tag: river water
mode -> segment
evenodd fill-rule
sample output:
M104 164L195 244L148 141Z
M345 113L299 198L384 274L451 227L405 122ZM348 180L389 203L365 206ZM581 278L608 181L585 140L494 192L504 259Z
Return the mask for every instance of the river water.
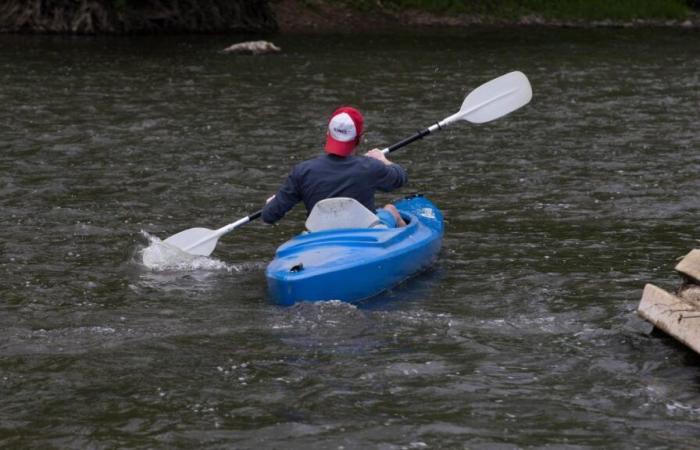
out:
M483 30L395 35L277 36L281 55L258 57L225 55L218 51L239 39L228 36L109 37L0 36L0 432L0 448L180 448L399 449L442 448L690 448L700 435L700 357L656 332L635 314L646 281L673 290L680 280L672 271L677 259L699 244L700 176L700 35L694 30ZM481 125L461 124L391 154L409 173L410 183L397 194L381 194L377 202L420 191L441 207L447 219L443 250L433 269L372 300L356 306L335 302L278 307L266 297L264 269L278 245L301 230L305 214L300 206L276 227L251 222L221 239L213 255L174 265L143 265L143 251L169 235L194 226L217 228L259 209L295 163L320 152L327 115L340 104L356 104L366 115L365 149L389 145L457 111L465 95L480 84L513 69L527 73L535 92L531 104L501 120Z

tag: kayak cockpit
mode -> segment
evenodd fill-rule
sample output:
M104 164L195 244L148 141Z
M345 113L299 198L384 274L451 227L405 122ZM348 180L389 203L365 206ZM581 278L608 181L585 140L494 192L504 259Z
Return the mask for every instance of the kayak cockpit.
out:
M351 247L367 247L386 248L397 242L408 238L418 231L417 220L411 215L403 214L408 226L399 228L341 228L329 229L300 235L279 247L276 253L276 257L283 257L287 255L311 249L315 247L340 246Z

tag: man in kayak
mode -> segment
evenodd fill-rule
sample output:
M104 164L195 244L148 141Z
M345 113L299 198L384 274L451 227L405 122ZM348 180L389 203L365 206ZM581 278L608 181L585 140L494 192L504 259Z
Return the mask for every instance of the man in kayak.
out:
M379 149L370 150L363 156L352 155L353 151L359 143L363 129L364 119L359 111L351 107L341 107L332 114L329 121L325 147L326 154L300 163L294 167L276 194L270 198L262 211L262 221L272 224L278 221L294 206L299 202L304 202L308 215L317 202L324 199L338 197L347 197L354 198L371 211L375 212L374 195L376 190L388 192L403 186L407 180L406 172L402 167L389 161ZM406 225L396 208L390 204L376 211L380 221L389 227L400 227Z

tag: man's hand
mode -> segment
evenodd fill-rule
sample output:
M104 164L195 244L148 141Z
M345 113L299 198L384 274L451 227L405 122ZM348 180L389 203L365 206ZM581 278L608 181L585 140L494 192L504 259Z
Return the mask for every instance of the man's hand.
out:
M390 165L394 163L388 160L382 151L377 148L376 148L369 151L365 154L365 156L376 159L380 161L386 165Z

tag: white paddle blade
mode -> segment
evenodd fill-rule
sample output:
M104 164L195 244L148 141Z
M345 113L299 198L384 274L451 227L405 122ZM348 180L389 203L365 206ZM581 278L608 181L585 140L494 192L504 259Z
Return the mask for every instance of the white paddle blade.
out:
M164 240L164 242L190 254L200 256L209 256L214 250L218 241L219 234L212 230L204 228L192 228L178 233Z
M485 123L496 119L516 110L530 102L532 95L532 88L526 76L521 71L514 71L492 80L478 87L467 96L460 109L459 113L455 114L460 119L475 123Z

